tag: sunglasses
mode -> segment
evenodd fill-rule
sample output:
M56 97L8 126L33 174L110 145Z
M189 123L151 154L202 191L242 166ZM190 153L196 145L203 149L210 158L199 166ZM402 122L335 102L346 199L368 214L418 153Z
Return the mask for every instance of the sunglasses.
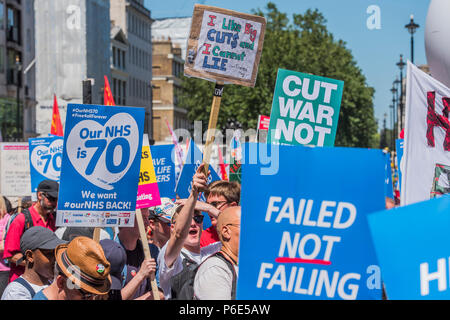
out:
M197 224L201 224L203 222L204 216L202 215L194 215L193 220L194 218L194 220Z
M221 207L229 201L211 201L213 202L209 202L209 204L218 209L219 209L219 204L220 206Z
M56 202L58 198L55 198L45 193L44 192L44 196L51 202Z
M90 300L96 296L96 294L94 294L87 292L82 289L77 289L81 296L82 296L81 300Z

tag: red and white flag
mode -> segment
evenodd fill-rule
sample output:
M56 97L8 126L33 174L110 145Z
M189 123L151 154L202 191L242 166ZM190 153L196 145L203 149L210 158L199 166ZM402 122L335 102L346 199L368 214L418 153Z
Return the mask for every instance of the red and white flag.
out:
M402 174L401 199L401 206L430 199L450 192L450 124L449 120L450 108L450 89L443 84L419 69L408 61L407 72L405 129L404 154L404 166Z

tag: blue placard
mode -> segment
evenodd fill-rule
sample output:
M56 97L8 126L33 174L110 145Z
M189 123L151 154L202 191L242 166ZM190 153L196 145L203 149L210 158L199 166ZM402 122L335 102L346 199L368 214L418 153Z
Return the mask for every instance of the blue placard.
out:
M396 139L396 144L397 162L396 164L398 172L398 190L401 191L402 172L401 171L401 162L403 157L404 147L404 139Z
M51 136L39 138L29 138L29 145L30 168L31 184L31 192L33 201L36 201L37 197L36 193L39 183L44 180L51 180L59 182L61 169L62 156L63 142L63 138L61 137L51 135Z
M98 227L117 226L133 226L140 169L145 112L145 108L69 104L67 110L58 207L57 226L94 226Z
M184 164L177 183L175 193L181 198L188 198L190 194L192 187L192 179L199 166L200 166L203 160L203 155L199 148L195 144L192 139L191 141L188 150L185 162ZM208 185L213 182L221 179L215 171L211 165L209 166L210 174L207 181ZM211 221L208 215L204 213L205 218L203 222L203 228L205 229L211 226ZM199 199L200 201L207 202L202 192Z
M175 190L175 164L172 157L174 145L152 145L151 148L151 152L159 191L161 197L168 197L174 201L176 197Z
M450 299L450 289L448 279L449 272L450 242L450 195L445 195L439 198L385 211L369 214L369 224L375 247L388 300L406 299L410 300L425 299Z
M382 151L350 148L312 148L300 146L279 146L270 152L260 152L267 148L267 144L246 143L244 163L242 169L242 184L241 203L242 207L239 254L239 275L237 287L237 299L381 299L381 281L379 269L367 224L367 214L385 208L384 191L385 157ZM251 164L247 155L259 155L258 164ZM269 166L278 170L265 170Z
M385 196L394 199L393 185L392 178L392 171L391 166L390 153L386 153L385 156L385 182Z

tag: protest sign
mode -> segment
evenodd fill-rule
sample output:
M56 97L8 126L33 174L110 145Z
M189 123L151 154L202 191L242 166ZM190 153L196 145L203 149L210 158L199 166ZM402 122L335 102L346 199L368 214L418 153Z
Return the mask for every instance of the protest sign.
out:
M450 183L448 177L450 173L450 124L449 120L450 104L450 89L419 69L408 61L407 70L406 104L404 148L404 171L402 172L401 205L405 205L430 199L437 194L450 192Z
M187 47L187 54L184 71L185 75L216 82L213 97L203 158L205 175L208 171L215 132L224 85L229 83L254 87L256 80L260 58L262 52L266 21L264 17L237 12L220 8L195 4Z
M270 121L270 117L269 116L259 115L258 117L258 121L257 130L268 130L269 128Z
M145 112L144 108L128 107L109 107L105 106L69 104L66 121L58 205L57 226L88 226L92 227L133 226L142 150L142 142Z
M403 159L404 139L396 139L396 152L397 154L396 159L396 163L398 174L398 180L397 187L398 185L398 190L401 191L401 186L403 167L404 164Z
M191 192L192 188L192 179L195 173L202 162L202 153L199 148L195 145L194 141L191 140L188 151L187 152L187 156L181 172L180 177L177 183L175 191L177 195L181 198L188 198ZM207 180L208 185L213 182L221 179L212 166L209 167L210 173ZM201 201L206 201L203 194L202 194L200 198Z
M334 146L335 137L338 123L340 108L344 85L343 81L287 70L279 69L276 82L270 118L270 122L268 138L268 143L299 145L330 146Z
M392 178L392 171L391 164L390 153L386 153L385 156L385 196L394 199L393 185Z
M195 4L193 13L190 32L187 45L184 73L185 75L223 83L229 83L254 87L263 46L266 21L264 17L242 13L230 10L209 6Z
M249 164L247 157L243 162L241 203L242 209L239 254L239 276L237 286L237 299L248 299L381 299L381 279L373 245L371 240L367 222L367 213L381 210L385 207L384 190L385 159L382 151L351 148L307 148L300 146L281 146L279 148L279 157L272 157L273 161L279 161L277 174L263 174L263 164L268 159L260 159L257 164ZM243 147L245 156L250 153L246 149L266 148L267 144L246 143Z
M19 197L30 196L31 186L30 172L29 155L29 148L28 143L22 143L18 142L16 143L0 143L0 151L1 155L0 160L0 177L1 181L0 186L0 191L3 196L10 197Z
M259 115L258 118L256 135L255 142L267 142L267 135L269 127L270 122L270 118L269 116Z
M62 157L63 141L62 137L52 135L52 136L37 138L29 138L29 147L31 186L31 194L33 202L37 200L37 188L40 182L47 179L59 182L61 167Z
M175 200L176 197L175 192L175 164L172 159L172 153L174 150L174 145L154 145L150 147L152 156L154 169L155 171L160 197L166 197Z
M450 299L450 292L448 278L450 266L450 249L448 245L450 241L449 227L450 223L450 195L445 195L439 198L426 201L385 211L374 213L368 215L369 225L381 271L382 276L388 300L444 299Z
M191 140L185 161L181 172L179 178L177 182L175 191L178 196L182 199L188 198L191 192L192 188L192 179L198 168L202 162L202 153L192 140ZM213 182L221 179L211 165L209 168L210 174L207 179L208 185ZM204 214L203 228L206 229L211 225L211 221L208 214ZM201 193L199 199L201 201L206 202L206 199L203 193Z
M147 208L160 205L161 203L159 191L157 181L153 164L151 152L148 138L148 134L144 134L143 140L140 171L138 189L138 193L136 203L136 209Z

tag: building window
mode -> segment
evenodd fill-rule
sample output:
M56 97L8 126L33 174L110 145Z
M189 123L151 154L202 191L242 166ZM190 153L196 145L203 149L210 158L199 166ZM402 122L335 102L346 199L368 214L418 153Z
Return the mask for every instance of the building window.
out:
M3 2L0 2L0 29L4 30L4 6Z
M7 40L10 41L20 44L20 11L18 11L11 7L7 7Z
M112 56L113 60L113 65L115 68L116 64L116 49L117 48L113 47L112 54L113 58Z
M121 53L122 53L122 59L123 67L122 65L123 69L126 69L126 65L125 60L126 62L125 58L126 58L124 49Z
M123 99L122 104L122 105L126 105L126 87L127 83L126 81L122 81L123 92L122 101Z

